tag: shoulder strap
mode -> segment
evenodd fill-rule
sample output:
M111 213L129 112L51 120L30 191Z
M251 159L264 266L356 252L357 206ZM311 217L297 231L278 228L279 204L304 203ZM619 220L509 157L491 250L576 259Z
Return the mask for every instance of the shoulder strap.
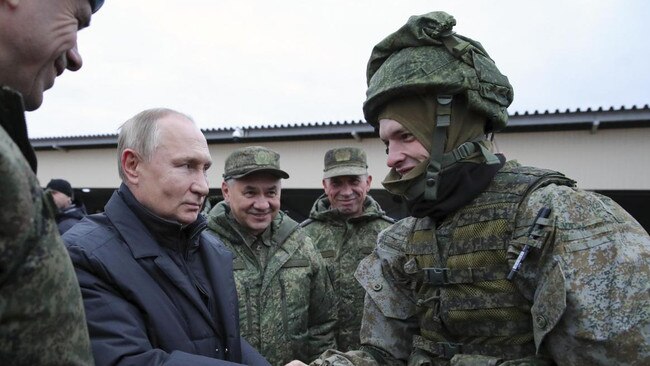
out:
M277 244L284 243L288 238L292 234L302 226L298 223L285 214L283 219L278 229L277 236Z
M392 224L393 224L397 221L391 217L390 217L386 215L382 215L381 218L386 221Z

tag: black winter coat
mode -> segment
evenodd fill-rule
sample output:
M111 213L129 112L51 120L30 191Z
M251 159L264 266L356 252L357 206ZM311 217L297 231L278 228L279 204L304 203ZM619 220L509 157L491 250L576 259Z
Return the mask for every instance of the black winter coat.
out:
M59 232L62 236L66 232L73 226L82 220L87 214L84 205L73 205L58 212L55 217L57 224Z
M238 303L232 269L232 255L216 238L201 232L197 254L201 256L215 295L213 312L208 309L188 277L156 241L120 195L116 191L105 207L105 213L87 216L64 235L64 240L71 256L81 288L96 365L227 365L233 363L253 365L268 365L267 361L240 336L239 325Z

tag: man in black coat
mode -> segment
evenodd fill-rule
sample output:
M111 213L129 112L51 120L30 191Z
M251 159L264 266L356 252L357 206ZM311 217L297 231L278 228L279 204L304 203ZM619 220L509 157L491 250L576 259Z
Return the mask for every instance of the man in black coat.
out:
M94 357L97 365L223 365L228 364L269 365L262 356L240 337L238 303L232 271L232 254L214 237L203 232L206 226L205 218L199 214L208 190L206 172L212 163L205 138L189 116L167 109L154 109L139 113L122 126L118 139L119 173L123 183L106 205L104 213L87 216L63 236L75 267L81 287Z
M61 179L51 179L45 188L50 191L55 204L58 210L55 217L59 232L62 235L87 215L85 207L82 203L75 202L74 196L74 192L71 185L67 180Z

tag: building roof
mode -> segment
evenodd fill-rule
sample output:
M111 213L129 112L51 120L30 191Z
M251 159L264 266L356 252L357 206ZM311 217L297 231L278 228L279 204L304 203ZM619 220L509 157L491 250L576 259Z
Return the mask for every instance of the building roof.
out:
M622 106L618 109L614 107L582 110L578 108L576 110L533 112L515 113L509 116L508 126L499 133L547 131L588 129L594 132L601 128L627 128L650 127L650 108L647 104L641 107L633 106L629 108ZM212 144L239 142L248 142L302 140L315 140L349 138L358 139L378 135L373 127L364 121L301 123L282 125L261 125L249 127L242 127L207 129L202 130L208 142ZM35 138L30 140L36 150L58 150L115 147L117 143L117 134Z

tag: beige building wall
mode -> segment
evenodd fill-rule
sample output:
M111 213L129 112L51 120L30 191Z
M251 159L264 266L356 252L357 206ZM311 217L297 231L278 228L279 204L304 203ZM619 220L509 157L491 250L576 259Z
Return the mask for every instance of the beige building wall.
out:
M496 135L497 148L510 159L515 159L524 164L558 170L577 180L580 186L587 189L612 190L650 190L650 128L632 128L628 129L602 129L593 134L589 130L549 132L507 133ZM344 146L355 146L365 149L368 155L370 173L373 177L372 188L382 188L380 183L388 171L385 165L385 147L378 138L367 138L357 141L352 139L330 140L266 142L259 143L280 153L282 168L290 174L291 178L283 183L284 188L321 188L323 155L330 148ZM37 151L39 162L38 176L43 186L52 178L66 178L77 188L116 188L120 182L117 172L117 160L115 148L60 151ZM225 157L235 148L250 145L250 143L210 144L210 151L215 163L209 173L210 188L220 188Z
M515 159L524 164L557 170L577 181L579 186L585 189L602 190L650 190L650 128L632 128L628 129L602 129L593 134L589 130L549 132L511 133L496 135L497 148L510 159Z
M117 157L116 148L107 148L103 149L79 149L63 151L57 150L37 151L38 165L38 179L44 187L51 178L63 178L69 181L74 188L81 188L85 187L96 188L115 188L119 186L120 180L117 171Z

